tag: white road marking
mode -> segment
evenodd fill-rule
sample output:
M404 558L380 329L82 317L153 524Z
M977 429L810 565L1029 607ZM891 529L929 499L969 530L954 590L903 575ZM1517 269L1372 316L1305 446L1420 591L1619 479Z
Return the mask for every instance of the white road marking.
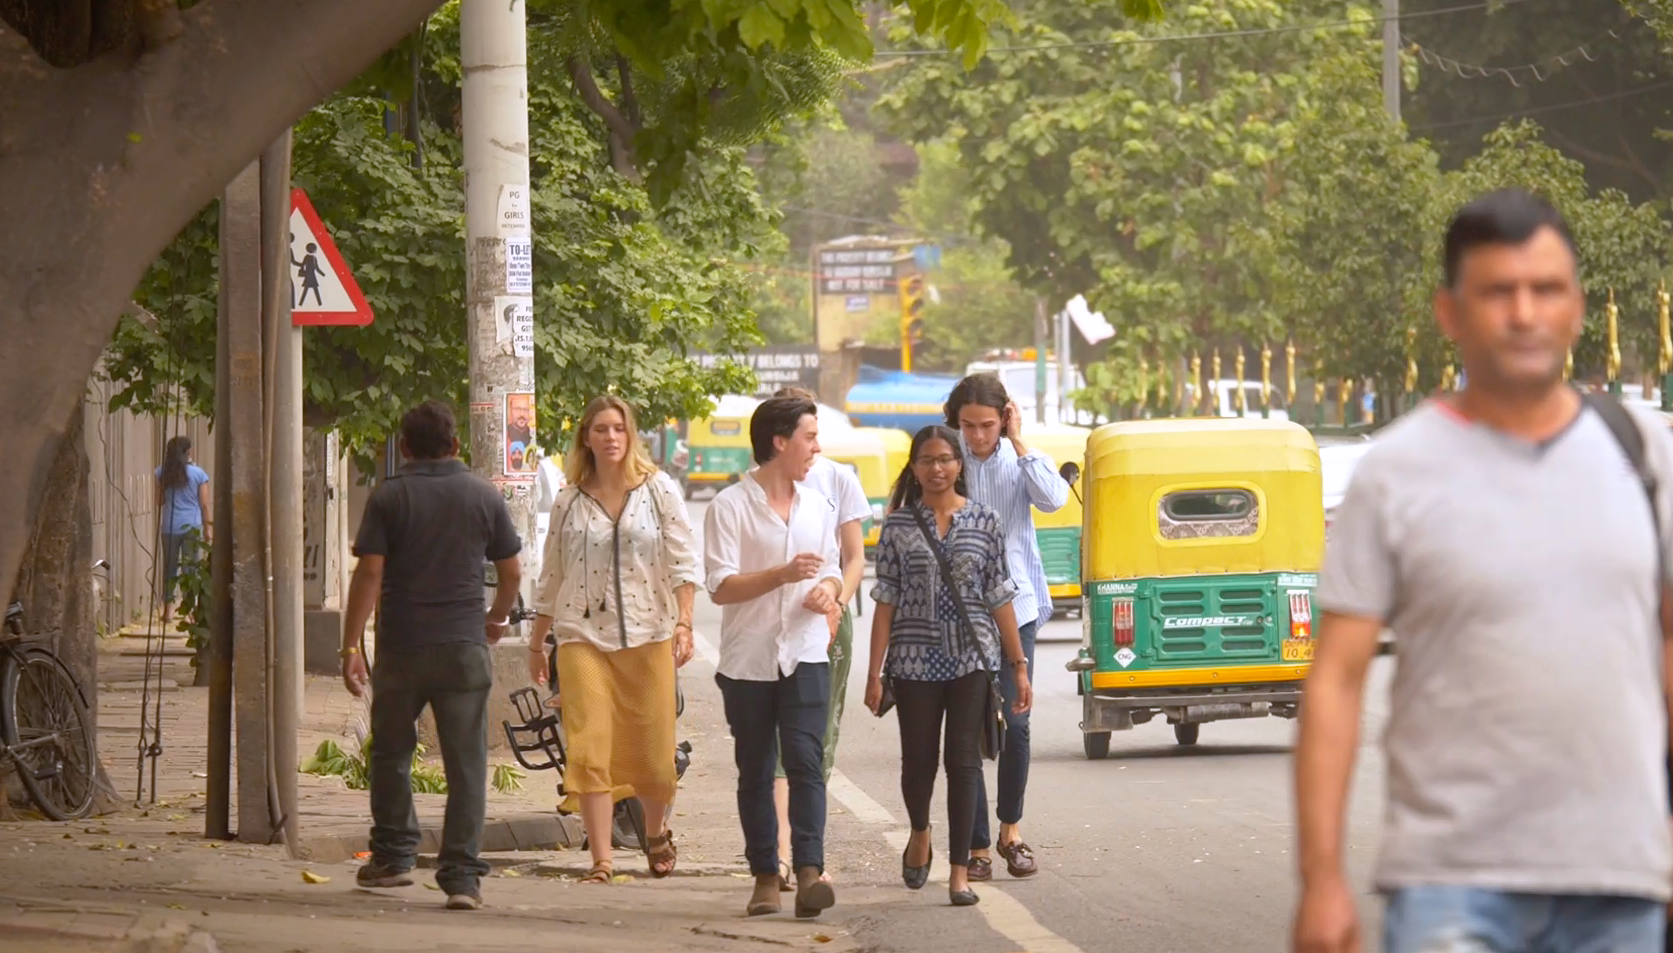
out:
M693 642L698 656L712 667L717 667L719 658L718 650L703 634L693 631Z
M827 787L828 795L837 799L851 815L864 822L898 829L899 825L890 812L839 770L833 768Z

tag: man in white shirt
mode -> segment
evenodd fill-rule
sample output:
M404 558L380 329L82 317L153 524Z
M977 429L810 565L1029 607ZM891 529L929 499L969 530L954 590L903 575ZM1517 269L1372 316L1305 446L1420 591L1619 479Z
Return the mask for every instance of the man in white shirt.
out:
M834 508L838 525L838 541L843 578L842 591L837 601L841 612L831 617L833 627L829 653L831 687L823 749L822 776L828 784L834 763L852 660L853 622L850 606L863 583L865 564L863 521L872 516L871 505L853 469L822 455L816 458L800 485L826 497ZM791 855L788 784L781 759L775 773L774 798L778 819L781 892L792 889L788 859ZM816 401L815 395L800 387L785 387L774 393L773 397L790 397Z
M837 514L829 498L801 485L819 452L816 404L802 398L772 398L759 405L750 421L750 437L757 468L718 494L707 512L704 535L707 586L714 602L723 607L717 675L739 765L738 807L755 886L746 912L753 917L780 910L777 822L773 799L774 768L781 750L788 779L796 916L813 917L834 904L834 889L823 879L826 790L822 770L824 733L830 697L829 617L837 612L843 581L838 563Z

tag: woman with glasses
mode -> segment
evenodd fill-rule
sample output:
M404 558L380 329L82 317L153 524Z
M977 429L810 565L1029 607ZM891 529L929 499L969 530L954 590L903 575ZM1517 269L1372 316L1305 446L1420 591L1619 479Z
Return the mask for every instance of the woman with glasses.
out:
M969 885L968 867L982 757L980 743L995 677L1001 663L1015 670L1018 687L1014 712L1026 712L1031 704L1031 689L1012 601L1018 590L1007 569L1004 538L995 512L964 497L962 450L957 432L940 425L923 428L913 440L909 462L897 480L877 548L875 602L866 704L878 716L896 704L902 745L902 792L913 829L902 859L902 879L911 890L926 884L933 856L929 813L939 755L944 756L948 788L949 897L955 907L979 902Z

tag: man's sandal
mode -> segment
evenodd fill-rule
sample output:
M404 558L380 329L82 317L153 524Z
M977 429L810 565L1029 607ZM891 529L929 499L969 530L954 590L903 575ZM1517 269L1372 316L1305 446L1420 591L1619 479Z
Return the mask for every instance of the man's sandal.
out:
M671 831L665 831L661 837L649 839L646 845L646 854L652 876L658 879L666 878L674 873L677 861L677 852Z
M587 874L580 879L579 883L586 884L609 884L613 882L613 863L608 861L594 863Z

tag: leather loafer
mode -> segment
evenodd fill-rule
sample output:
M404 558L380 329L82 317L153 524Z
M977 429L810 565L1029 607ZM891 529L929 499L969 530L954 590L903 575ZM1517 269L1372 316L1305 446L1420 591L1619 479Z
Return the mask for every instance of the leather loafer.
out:
M992 880L992 860L987 857L970 857L968 867L968 879L972 882L988 882Z

